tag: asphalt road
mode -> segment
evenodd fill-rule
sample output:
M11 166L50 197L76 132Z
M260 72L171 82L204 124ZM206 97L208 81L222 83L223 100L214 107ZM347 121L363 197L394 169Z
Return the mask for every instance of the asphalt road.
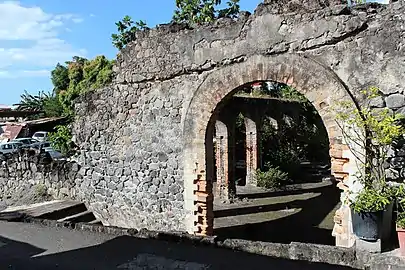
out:
M274 259L262 256L222 249L207 247L195 247L190 245L170 243L161 241L138 239L126 236L116 237L110 235L79 231L75 231L63 228L44 227L36 224L13 223L9 222L0 222L0 269L22 269L33 270L64 269L68 270L95 269L99 270L110 269L187 269L191 270L208 269L219 269L223 270L230 269L287 269L292 270L321 269L325 270L350 269L344 267Z

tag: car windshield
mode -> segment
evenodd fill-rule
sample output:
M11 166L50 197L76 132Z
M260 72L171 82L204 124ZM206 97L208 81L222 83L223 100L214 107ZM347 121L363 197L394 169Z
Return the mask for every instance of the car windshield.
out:
M35 132L34 137L43 137L46 135L42 133L36 133Z
M2 146L1 144L1 149L6 150L8 150L13 149L12 144L3 144Z

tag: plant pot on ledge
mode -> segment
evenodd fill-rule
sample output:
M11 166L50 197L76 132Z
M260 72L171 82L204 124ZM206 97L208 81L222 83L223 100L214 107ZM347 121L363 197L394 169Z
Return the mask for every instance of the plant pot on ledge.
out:
M405 228L398 227L398 224L396 229L398 237L400 249L400 252L401 256L405 256Z
M371 188L367 188L360 192L360 193L356 199L351 205L351 210L353 233L360 239L367 241L371 241L375 242L383 237L386 230L385 226L389 227L390 220L389 222L385 221L386 217L391 217L389 211L392 211L393 205L392 198L389 192L381 191Z
M356 236L361 239L368 241L376 241L380 238L382 230L383 218L384 211L368 212L360 212L352 211L352 217L353 231Z

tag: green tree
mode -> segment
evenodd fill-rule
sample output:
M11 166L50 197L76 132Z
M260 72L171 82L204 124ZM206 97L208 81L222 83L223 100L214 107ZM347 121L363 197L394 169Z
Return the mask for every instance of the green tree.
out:
M130 16L126 15L122 20L115 23L117 27L118 33L116 34L112 34L111 36L113 45L118 49L120 50L124 48L127 44L136 39L136 32L148 29L146 22L142 21L142 20L135 22L132 20Z
M46 118L47 117L59 117L63 115L63 108L56 93L55 92L51 95L49 95L44 99L43 104L43 106Z
M44 110L44 95L47 95L40 91L37 95L35 95L29 94L25 89L24 92L21 96L21 101L17 104L13 105L17 106L17 110L27 111L34 112L43 112Z
M67 155L71 154L74 146L74 144L72 140L72 134L70 128L66 125L60 125L55 127L55 132L52 132L49 134L49 138L51 142L54 149L60 151L62 154Z
M386 179L384 164L387 159L389 149L393 142L405 133L405 129L400 122L405 118L400 114L391 113L388 109L377 110L373 110L368 106L356 106L351 102L340 102L335 110L337 114L336 122L342 131L344 137L352 153L356 158L360 166L357 178L359 182L363 184L366 188L373 188L374 184L384 184ZM372 99L380 96L380 92L378 88L374 87L362 91L368 102Z
M67 89L69 85L69 80L68 71L67 67L62 65L59 63L58 63L51 73L51 80L55 90L57 93L63 90L67 90Z
M63 115L63 109L61 105L55 92L51 94L41 91L36 95L31 95L26 91L21 95L21 99L20 103L16 104L18 110L28 111L38 113L35 115L29 118L50 117L57 117Z
M221 0L176 0L176 9L174 13L173 20L178 23L185 23L190 25L197 24L214 21L216 19L226 17L233 18L237 17L240 10L239 0L230 0L226 3L228 8L218 9L218 6L221 5Z

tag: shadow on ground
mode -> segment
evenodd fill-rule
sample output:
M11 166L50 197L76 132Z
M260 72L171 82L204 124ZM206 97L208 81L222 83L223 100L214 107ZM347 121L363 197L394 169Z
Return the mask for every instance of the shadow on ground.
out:
M308 189L290 190L249 194L240 195L241 197L261 201L260 206L254 203L237 207L233 206L227 209L221 209L213 211L215 218L229 218L229 226L222 226L213 232L221 238L235 238L258 241L285 243L297 242L335 245L335 239L332 235L334 213L339 205L340 199L340 191L332 184ZM233 225L232 221L242 221L246 220L246 224L240 225ZM257 223L250 216L259 216ZM296 195L304 197L304 199L294 199ZM268 198L270 203L263 204L265 198ZM300 210L294 212L294 209Z
M0 269L28 269L32 270L65 269L74 270L89 269L189 269L295 269L340 269L353 269L348 267L337 266L299 261L293 261L278 259L229 250L210 247L197 247L184 244L169 243L162 241L139 239L127 236L121 236L95 246L55 254L40 256L45 250L23 243L0 237L1 244L0 251Z

